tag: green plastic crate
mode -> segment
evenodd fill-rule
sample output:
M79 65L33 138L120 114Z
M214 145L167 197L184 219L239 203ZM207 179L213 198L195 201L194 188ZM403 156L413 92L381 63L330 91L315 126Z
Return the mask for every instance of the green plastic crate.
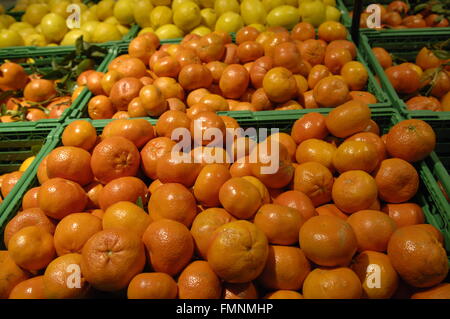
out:
M74 48L72 47L52 47L54 48L21 47L20 51L14 54L1 50L0 51L0 65L6 61L12 61L21 64L27 72L31 72L30 65L32 64L45 70L46 67L50 68L52 59L61 60L65 56L73 52ZM85 95L87 94L88 90L84 89L80 94L76 100L72 102L71 107L64 111L59 119L44 119L37 122L40 123L46 123L43 125L47 125L61 123L69 116L72 108L76 108L77 105L82 102ZM16 122L12 123L0 123L0 128L5 127L26 127L28 122ZM104 60L97 67L97 69L102 69L107 63L106 59L109 55L107 54ZM112 50L110 47L108 50Z
M0 127L0 175L19 170L23 161L29 157L36 156L36 158L25 172L20 180L0 205L0 217L5 209L12 203L17 201L17 193L23 186L31 175L35 173L35 169L51 147L51 142L54 136L59 134L58 128L62 129L62 125L51 123L29 122L19 127Z

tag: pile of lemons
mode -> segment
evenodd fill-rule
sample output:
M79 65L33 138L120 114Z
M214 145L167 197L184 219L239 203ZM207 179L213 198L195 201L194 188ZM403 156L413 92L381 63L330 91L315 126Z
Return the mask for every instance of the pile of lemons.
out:
M83 4L82 0L19 0L13 11L25 11L21 22L16 22L13 17L1 13L0 18L0 47L19 46L23 45L40 46L72 45L79 36L83 35L86 41L97 43L119 40L128 32L131 25L135 23L142 28L141 32L155 32L160 39L180 38L189 33L197 34L201 36L216 30L231 32L236 32L244 26L250 25L262 31L271 26L282 26L289 29L301 21L311 22L316 27L322 23L330 20L339 21L341 13L336 7L336 0L102 0L97 3ZM67 11L67 7L72 4L79 5L80 17L80 28L68 29L66 22L71 13Z

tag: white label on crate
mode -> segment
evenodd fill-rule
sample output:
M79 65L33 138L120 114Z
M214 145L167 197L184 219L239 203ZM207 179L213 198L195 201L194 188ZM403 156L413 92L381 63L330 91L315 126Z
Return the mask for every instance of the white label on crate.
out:
M367 17L366 23L368 28L374 29L375 28L380 28L381 26L381 11L379 6L375 4L371 4L366 8L366 12L371 14Z
M66 21L66 26L70 29L80 28L81 24L80 22L81 10L80 6L76 4L71 4L67 6L66 11L66 12L71 13L68 17Z

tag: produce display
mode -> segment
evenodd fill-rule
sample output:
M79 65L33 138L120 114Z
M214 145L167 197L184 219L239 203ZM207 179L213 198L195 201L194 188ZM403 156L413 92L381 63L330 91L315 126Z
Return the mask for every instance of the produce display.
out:
M389 4L379 4L375 2L378 6L380 11L381 24L381 28L404 29L408 28L449 27L450 9L450 2L443 0L415 1L401 1L398 0L387 3ZM367 20L372 12L366 11L361 14L360 25L363 28L367 28Z
M450 175L447 130L450 124L450 57L447 1L384 1L378 4L383 27L376 31L366 29L367 13L362 13L361 30L349 30L352 0L324 0L18 0L14 6L0 9L0 299L450 299ZM68 20L79 21L80 28L69 29Z

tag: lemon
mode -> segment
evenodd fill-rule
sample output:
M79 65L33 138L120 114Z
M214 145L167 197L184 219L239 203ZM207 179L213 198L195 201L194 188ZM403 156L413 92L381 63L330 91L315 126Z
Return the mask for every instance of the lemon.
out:
M58 2L51 7L51 12L55 13L65 18L66 18L69 16L70 12L67 12L67 8L70 4L70 2L66 0L64 0Z
M22 18L23 21L28 23L34 26L38 25L42 19L49 11L48 6L44 4L32 4L26 9L25 13Z
M186 32L191 30L200 24L201 20L200 9L196 3L192 2L186 2L179 5L175 11L173 11L173 20L174 24L178 26L182 30Z
M25 172L32 163L36 157L34 156L32 156L28 158L23 161L19 169L20 172Z
M81 19L80 17L81 24L88 21L98 21L98 16L97 18L96 14L89 10L81 14Z
M42 34L34 33L36 34L31 34L24 37L24 42L26 46L34 46L38 47L47 46L47 42L45 38Z
M180 38L184 36L184 35L183 31L173 24L167 24L158 28L155 32L155 33L159 38L161 40L167 39Z
M214 8L214 6L215 0L199 0L200 6L203 8Z
M150 0L138 0L134 5L134 19L137 24L142 28L149 27L151 26L149 12L153 9L153 5L151 4Z
M200 26L191 31L191 34L196 34L200 36L204 36L212 32L211 29L205 26Z
M116 25L116 26L123 37L124 36L130 31L130 28L127 27L119 24L120 25Z
M24 45L24 41L23 39L18 32L10 29L2 29L4 30L0 30L0 48L15 46L22 46Z
M103 21L105 23L116 25L119 25L120 24L116 17L114 16L112 16L108 18Z
M40 24L36 26L35 29L37 33L42 34L42 29L41 24Z
M201 24L208 27L208 28L213 29L215 25L217 19L217 15L213 8L205 8L200 11L201 20Z
M5 29L6 29L5 25L0 21L0 30Z
M232 32L236 32L244 26L244 24L243 20L241 16L235 12L230 11L225 13L220 16L216 23L215 30L218 31Z
M42 33L46 38L46 39L53 42L57 42L61 41L68 30L66 26L66 20L62 17L54 13L49 13L42 18L41 25Z
M31 28L34 27L30 24L26 22L15 22L9 26L9 29L14 31L18 32L23 29Z
M156 6L168 6L170 5L172 0L151 0L153 5Z
M88 10L89 10L88 6L83 3L77 3L77 4L80 8L80 12L82 13ZM98 7L97 9L97 14L98 12Z
M290 5L298 8L299 4L298 5L298 0L286 0L285 3L286 5Z
M284 0L262 0L263 5L266 11L266 12L270 12L271 10L275 8L286 4L286 1Z
M129 25L131 25L134 21L134 14L133 10L134 2L133 0L118 0L115 5L114 8L114 16L116 17L120 24Z
M87 42L91 42L91 37L89 33L80 29L74 29L66 33L66 34L60 44L61 45L74 45L76 41L79 37L83 36L83 40Z
M7 28L12 24L16 22L16 21L13 16L3 14L1 15L0 16L0 22Z
M97 16L100 21L103 21L109 17L113 16L113 13L115 2L114 0L103 0L99 2L97 6Z
M216 0L214 5L214 9L216 12L218 16L220 16L226 12L231 11L239 14L240 10L239 4L237 0Z
M311 23L314 27L317 27L321 25L326 19L326 8L324 4L320 1L318 0L314 0L316 1L307 2L303 2L300 7L299 9L301 17L303 22L307 22Z
M294 27L298 23L300 19L300 14L298 9L292 6L284 5L273 9L270 11L266 18L268 26L281 26L287 28L285 29L290 29Z
M326 7L326 21L335 21L339 22L340 21L341 13L338 9L332 6L328 5Z
M104 42L121 40L122 39L122 35L116 25L111 24L103 22L100 22L96 27L92 35L92 42L100 43Z
M22 29L17 32L21 35L21 37L25 39L25 37L32 34L36 34L38 32L33 28L25 28L27 29Z
M198 0L173 0L171 6L171 8L173 12L182 4L186 2L193 2L198 5L200 6L200 4Z
M48 47L58 47L58 44L54 43L50 43L50 44L45 45Z
M100 22L98 21L89 21L82 24L81 25L81 30L82 30L88 33L91 37L92 39L93 33Z
M336 1L334 0L322 0L322 2L326 5L334 7L336 7Z
M154 33L155 31L154 29L150 27L146 27L146 28L141 29L138 34L138 36L139 36L145 33Z
M241 15L246 25L257 23L258 24L265 24L266 18L267 13L262 2L259 0L243 0L240 6Z
M150 18L151 26L155 29L167 24L172 24L172 10L169 8L165 6L157 6L152 10L150 14Z
M249 26L253 27L259 31L259 32L263 32L266 31L266 27L262 24L249 24Z

